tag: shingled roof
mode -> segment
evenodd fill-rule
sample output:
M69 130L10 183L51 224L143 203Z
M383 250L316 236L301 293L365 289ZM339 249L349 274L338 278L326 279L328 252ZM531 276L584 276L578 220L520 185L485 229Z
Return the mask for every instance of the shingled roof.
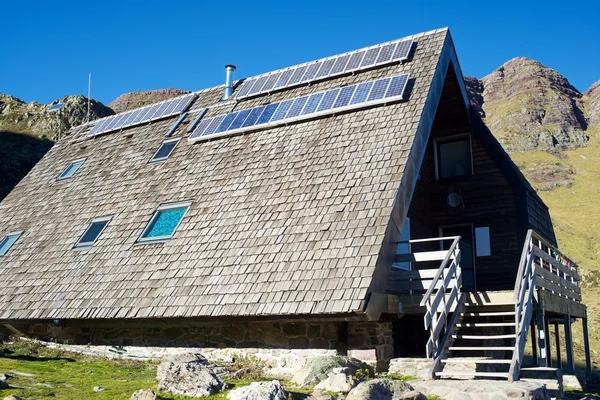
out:
M452 41L447 28L412 36L414 42L408 61L243 100L220 102L222 87L200 90L187 119L192 120L201 108L208 108L206 118L245 108L346 85L404 73L411 74L406 100L194 144L183 139L166 162L154 165L146 163L162 142L173 118L93 138L85 136L93 124L74 128L67 137L59 141L0 205L0 238L8 232L24 230L19 240L0 261L0 320L206 317L335 314L363 313L369 293L379 290L386 273L384 255L396 239L406 213L449 63L453 63L462 82ZM180 201L193 202L172 240L165 243L141 244L135 242L159 205ZM94 217L112 216L112 220L91 250L72 251L76 242ZM87 158L75 178L57 182L57 176L73 159ZM185 124L173 135L186 138Z

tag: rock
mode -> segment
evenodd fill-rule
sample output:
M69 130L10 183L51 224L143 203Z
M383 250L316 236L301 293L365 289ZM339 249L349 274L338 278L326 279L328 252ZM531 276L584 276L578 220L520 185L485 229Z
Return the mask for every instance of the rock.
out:
M12 395L5 397L4 400L24 400L23 398L15 395Z
M255 382L248 385L231 391L227 396L228 399L233 400L287 400L288 398L287 393L279 381L274 380L269 382Z
M342 393L346 393L350 391L358 382L353 378L350 368L335 368L329 373L328 377L315 386L315 390L320 390L326 392Z
M10 379L10 375L4 374L5 373L0 373L0 380L4 380L4 381L8 379L9 377Z
M167 361L160 364L157 371L158 390L180 395L195 397L202 397L211 395L219 392L226 388L226 384L222 380L222 379L213 373L205 358L197 355L191 356L179 356L174 359L179 360L187 360L182 362Z
M46 383L38 383L35 385L40 386L42 386L48 388L53 388L55 387L50 384Z
M8 383L4 380L0 380L0 389L5 389L9 387Z
M324 394L320 392L317 391L310 395L312 396L309 397L305 399L308 400L336 400L336 399L333 395L329 394Z
M297 371L292 380L296 384L303 387L310 387L319 383L329 377L329 375L334 369L343 368L347 369L346 376L351 375L356 375L357 371L365 369L368 376L373 376L373 369L367 364L359 360L343 356L325 356L323 357L317 357L307 360L305 364Z
M156 399L156 395L152 390L148 389L140 389L132 394L130 400L154 400Z
M403 381L387 379L376 379L360 383L359 385L352 389L346 398L346 400L401 400L405 399L426 400L426 397L421 393L414 390L412 386Z
M579 374L572 373L568 374L563 374L563 386L572 390L576 390L580 391L584 390L586 379L585 374Z
M21 372L13 370L9 371L14 376L28 377L35 377L35 375L33 374Z
M460 400L490 400L511 399L516 398L534 400L549 400L549 394L545 385L540 383L520 381L514 382L482 380L428 380L424 381L410 381L415 390L429 396L433 396L445 399Z
M94 386L93 389L94 392L101 392L105 390L105 388L98 386Z

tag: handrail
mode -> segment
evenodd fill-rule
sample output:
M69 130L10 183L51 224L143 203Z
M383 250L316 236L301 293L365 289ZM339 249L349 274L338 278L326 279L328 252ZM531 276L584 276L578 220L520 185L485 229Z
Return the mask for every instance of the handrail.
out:
M526 259L530 251L528 245L524 245L523 248L519 264L519 268L517 274L517 278L515 281L514 293L513 300L516 302L520 289L521 279L518 277L522 277L525 266ZM528 244L532 243L532 238L533 230L529 229L527 232L524 244Z
M420 303L421 306L425 306L427 311L424 317L425 329L430 331L430 337L426 346L427 357L433 359L431 370L432 376L440 367L441 357L450 336L449 332L450 326L463 304L464 298L461 291L462 283L460 260L461 256L459 244L461 237L457 236L445 240L453 239L452 243L435 274L431 283Z
M535 290L536 273L533 267L534 249L532 238L533 231L530 229L527 234L523 249L514 291L515 311L515 347L509 371L509 380L514 381L519 379L520 369L522 362L527 335L533 309L533 294Z
M424 295L420 303L420 306L425 306L427 301L431 296L433 291L443 272L447 264L450 259L451 255L458 246L461 236L455 236L453 242L448 251L445 257L442 261L438 269L436 274L433 279L432 284L428 289ZM446 238L448 240L452 238Z
M529 327L533 312L533 298L535 290L551 292L556 295L564 297L578 303L581 299L579 285L579 276L577 272L577 265L536 232L530 229L527 233L523 248L513 294L515 305L515 347L509 373L509 379L518 381Z

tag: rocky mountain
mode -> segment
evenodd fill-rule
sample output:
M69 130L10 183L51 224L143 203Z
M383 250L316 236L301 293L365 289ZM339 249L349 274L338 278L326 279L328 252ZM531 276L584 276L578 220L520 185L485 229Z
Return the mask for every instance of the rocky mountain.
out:
M595 85L584 95L571 85L565 77L536 61L523 57L518 57L507 62L491 73L480 80L470 77L466 81L473 105L477 108L491 130L509 152L534 150L555 151L578 148L586 145L588 141L588 124L597 123L600 116L600 85Z
M79 125L87 120L87 98L83 96L66 96L47 105L36 102L26 103L18 98L0 93L0 201L4 198L12 189L46 153L52 146L57 138L60 124L62 132L65 132L73 126ZM95 119L115 114L114 111L97 101L92 99L90 103L90 119ZM59 102L64 103L64 107L59 114L48 111L49 107Z
M588 117L589 121L589 125L597 129L600 129L600 81L598 81L589 88L584 94L582 100L583 100L585 112Z
M87 121L87 98L81 95L73 96L66 96L47 105L36 102L26 103L18 98L0 93L0 131L29 134L37 137L55 140L58 134L60 121L62 133L75 126ZM93 98L90 103L90 116L91 120L115 114L115 112ZM59 114L47 111L51 106L60 102L66 104Z
M139 91L127 93L120 96L107 105L117 113L119 113L127 111L147 105L165 100L185 94L190 93L190 91L179 89L169 88L171 89L165 89L145 91Z

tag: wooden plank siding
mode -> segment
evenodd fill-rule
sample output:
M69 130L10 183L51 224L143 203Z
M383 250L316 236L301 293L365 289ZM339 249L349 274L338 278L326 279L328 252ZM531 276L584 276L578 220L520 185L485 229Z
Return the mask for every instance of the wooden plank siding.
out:
M460 95L454 74L450 71L447 78L429 142L408 214L411 219L411 239L423 238L439 236L439 226L466 224L471 223L475 227L490 227L491 256L475 258L477 282L477 290L505 290L513 288L518 265L521 246L517 224L517 207L515 193L499 167L473 130L466 113L456 112L465 108L459 107ZM463 133L471 133L474 175L450 180L435 181L434 139ZM463 198L464 208L457 213L450 214L446 201L450 186L460 189ZM413 246L413 251L426 251L435 250L435 244ZM418 263L417 268L437 268L439 263Z

